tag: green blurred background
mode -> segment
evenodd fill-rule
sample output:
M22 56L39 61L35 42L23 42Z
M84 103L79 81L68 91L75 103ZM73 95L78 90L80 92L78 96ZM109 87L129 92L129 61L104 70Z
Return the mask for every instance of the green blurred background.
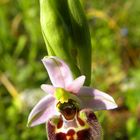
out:
M91 33L92 49L93 53L92 60L92 82L91 86L106 92L113 96L119 107L118 109L110 111L101 111L97 114L100 122L102 125L105 140L140 140L140 1L138 0L81 0L87 16ZM40 89L40 85L49 81L47 73L42 65L41 60L47 53L40 27L39 14L39 0L0 0L0 140L46 140L45 125L41 125L33 128L27 128L26 125L28 114L34 105L41 97L45 95Z

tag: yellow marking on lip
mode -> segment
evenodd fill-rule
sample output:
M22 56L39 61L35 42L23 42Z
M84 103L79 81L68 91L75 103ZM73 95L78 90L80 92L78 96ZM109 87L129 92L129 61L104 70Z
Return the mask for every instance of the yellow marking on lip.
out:
M67 121L66 119L64 123L64 120L63 120L63 124L62 127L58 129L56 129L56 133L64 132L63 133L67 134L68 131L71 129L73 129L77 133L78 131L84 130L84 129L88 129L89 127L88 123L87 123L84 121L85 122L85 125L83 126L80 125L79 122L78 122L77 117L75 116L75 119L73 121L75 121L76 122L76 125L75 126L69 126L69 123L70 121ZM68 127L66 127L65 125L68 125ZM74 137L77 137L77 136L74 136ZM65 119L63 118L63 119ZM71 120L72 121L72 120ZM77 126L76 126L77 125Z

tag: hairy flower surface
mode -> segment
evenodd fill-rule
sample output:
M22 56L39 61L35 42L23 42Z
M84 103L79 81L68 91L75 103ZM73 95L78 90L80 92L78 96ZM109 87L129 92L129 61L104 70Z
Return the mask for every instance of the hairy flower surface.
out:
M91 114L91 110L90 111L86 111L82 113L84 109L91 109L94 111L101 110L107 110L116 108L117 106L113 98L109 95L101 91L85 86L84 87L85 76L81 76L75 79L74 80L70 69L68 65L62 60L56 57L50 56L52 57L43 57L42 61L49 75L51 81L53 85L44 84L40 86L45 92L49 94L39 101L35 107L34 107L29 116L28 121L28 126L33 126L48 122L49 120L48 127L48 131L50 131L51 129L51 134L53 134L49 123L55 123L51 125L52 126L57 124L57 128L53 128L58 130L56 131L55 129L54 133L61 132L69 134L69 130L73 136L73 134L74 128L77 132L82 130L86 130L89 128L90 124L91 123L87 123L90 117L86 117L89 116L84 114ZM78 137L78 134L81 136L81 132L80 135L78 132L77 134ZM50 140L53 139L52 137ZM59 116L61 117L56 117ZM62 119L62 124L61 122ZM60 128L62 129L57 129Z

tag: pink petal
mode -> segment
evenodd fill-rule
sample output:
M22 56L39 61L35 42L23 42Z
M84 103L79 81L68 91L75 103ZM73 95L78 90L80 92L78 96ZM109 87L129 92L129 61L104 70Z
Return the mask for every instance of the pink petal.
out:
M57 111L55 109L55 98L52 96L48 95L41 99L33 109L29 115L28 119L28 123L27 125L31 127L33 127L33 126L41 124L46 122L48 119L57 114Z
M78 93L78 95L77 95L80 99L82 103L82 108L93 108L94 111L101 110L107 110L117 108L117 105L114 100L111 96L103 92L96 89L91 88L87 87L82 87Z
M66 87L66 90L74 93L77 93L83 85L85 81L85 76L81 76L77 78L73 81L72 82L71 84Z
M52 83L55 87L60 87L65 88L65 86L73 81L72 73L71 72L67 64L63 61L56 57L44 57L42 60L43 63L45 67L48 72L50 79Z
M51 86L53 85L42 84L41 87L42 90L47 93L53 95L55 91L55 87Z

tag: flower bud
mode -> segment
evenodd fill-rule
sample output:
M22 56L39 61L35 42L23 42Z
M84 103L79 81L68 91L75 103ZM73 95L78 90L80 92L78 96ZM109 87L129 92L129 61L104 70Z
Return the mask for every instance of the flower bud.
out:
M81 74L80 73L78 69L78 66L81 72L81 73L87 77L86 85L90 84L91 70L91 49L90 36L86 18L83 10L79 1L80 0L40 0L40 7L41 25L43 36L45 40L46 46L47 44L48 55L52 55L57 56L66 61L69 65L71 69L74 76L75 77L79 76Z
M48 55L58 56L60 58L66 61L69 65L72 71L74 77L76 77L80 75L80 72L75 63L76 61L76 56L70 52L70 51L73 45L74 46L71 36L72 36L69 29L70 26L67 24L70 24L68 10L67 5L67 1L65 0L40 0L40 14L41 26L44 39L47 47L48 53Z

